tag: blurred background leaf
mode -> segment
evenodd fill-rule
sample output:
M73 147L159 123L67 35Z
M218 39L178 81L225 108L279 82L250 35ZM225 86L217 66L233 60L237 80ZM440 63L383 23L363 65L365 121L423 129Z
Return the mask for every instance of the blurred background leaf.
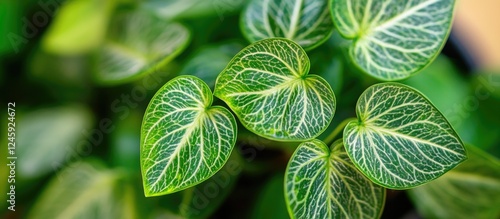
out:
M93 119L91 114L87 108L81 105L70 105L58 107L42 109L28 113L22 116L18 116L17 123L17 152L19 156L18 161L18 176L29 179L39 177L51 172L56 171L63 165L75 156L88 155L92 152L94 145L86 139L89 130L93 124Z
M160 19L149 13L137 10L135 11L123 11L115 15L111 22L111 26L108 32L105 43L97 55L94 68L96 82L104 84L116 84L130 82L151 73L157 68L164 66L183 51L188 46L190 39L190 32L184 25L177 23L171 23L164 19Z
M195 55L187 60L179 74L182 75L193 75L198 77L204 81L213 90L215 86L216 79L219 74L227 65L231 60L240 50L244 48L242 44L235 42L228 42L217 45L213 45L204 47L195 52Z
M102 43L106 33L108 23L115 4L115 0L71 0L65 2L59 9L54 20L42 40L43 48L50 53L61 54L80 54L89 52L99 47Z
M222 20L226 15L236 12L244 6L248 0L146 0L142 7L155 12L158 16L171 19L177 18L181 18L200 17L217 14Z
M480 219L495 219L500 217L500 176L500 161L477 148L469 145L467 148L469 159L444 175L436 180L424 185L408 191L417 209L425 218L456 219L467 219L471 218Z
M123 173L105 168L99 161L93 160L74 163L54 177L40 196L34 207L30 212L28 218L52 218L56 219L81 218L120 218L129 219L138 218L136 213L134 193L131 187L125 182Z

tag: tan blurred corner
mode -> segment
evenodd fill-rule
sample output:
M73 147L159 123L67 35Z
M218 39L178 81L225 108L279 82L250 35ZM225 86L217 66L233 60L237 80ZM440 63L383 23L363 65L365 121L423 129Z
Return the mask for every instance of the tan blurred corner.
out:
M500 71L500 0L457 0L457 6L454 23L454 31L460 42L464 43L468 51L470 51L481 69Z

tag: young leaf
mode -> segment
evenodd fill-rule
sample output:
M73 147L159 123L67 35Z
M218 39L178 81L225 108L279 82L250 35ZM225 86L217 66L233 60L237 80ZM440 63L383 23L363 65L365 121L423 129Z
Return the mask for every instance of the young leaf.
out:
M486 153L475 147L471 146L466 149L468 149L469 159L463 163L436 180L427 184L408 191L419 212L426 218L442 218L465 219L469 218L482 219L492 219L500 217L500 177L500 161Z
M374 184L360 173L352 163L344 150L342 142L335 142L331 150L322 142L318 140L312 140L301 144L291 158L288 165L285 176L285 194L288 208L291 218L376 218L380 217L384 205L385 197L385 189L379 186Z
M113 29L109 30L109 35L107 40L97 58L95 73L96 80L101 83L106 84L115 84L128 82L153 72L157 67L161 67L165 65L182 52L189 42L190 33L183 25L176 23L170 23L167 21L159 19L150 14L142 12L131 12L133 13L118 14L112 22Z
M228 110L219 106L212 106L212 93L206 84L200 79L193 76L179 76L166 83L155 95L151 100L144 116L141 133L141 166L145 196L157 196L171 193L191 187L204 181L221 169L229 157L236 141L236 120Z
M351 121L344 129L344 142L347 151L356 166L369 178L374 182L383 186L394 189L405 189L417 186L437 178L466 159L466 153L462 142L454 130L442 114L424 96L414 89L398 83L384 83L371 86L359 98L356 109L358 121Z
M335 109L335 99L332 89L324 79L316 75L308 75L310 65L308 57L302 48L292 41L285 39L273 38L260 41L250 45L238 53L218 77L214 94L225 102L236 114L247 129L259 135L273 140L284 141L299 141L311 139L319 135L327 128L333 117Z
M334 23L343 37L354 40L350 48L350 55L354 62L365 72L381 80L398 80L406 78L427 66L438 54L444 45L450 30L455 0L416 0L406 1L388 0L384 1L368 0L330 0L331 4Z
M313 49L321 44L329 38L333 30L333 25L328 6L327 0L252 0L247 7L243 15L241 25L243 33L249 41L253 42L267 38L280 37L286 38L294 41L307 50Z

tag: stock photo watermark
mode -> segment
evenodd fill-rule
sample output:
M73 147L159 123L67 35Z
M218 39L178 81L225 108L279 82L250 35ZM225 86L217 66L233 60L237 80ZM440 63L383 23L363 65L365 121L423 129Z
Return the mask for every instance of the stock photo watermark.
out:
M7 123L7 140L8 138L7 148L8 152L7 157L7 168L8 172L7 183L8 186L7 201L9 203L8 210L15 211L16 201L16 162L17 158L16 151L16 138L15 134L16 128L16 114L15 110L16 104L15 102L9 102L7 105L8 122Z

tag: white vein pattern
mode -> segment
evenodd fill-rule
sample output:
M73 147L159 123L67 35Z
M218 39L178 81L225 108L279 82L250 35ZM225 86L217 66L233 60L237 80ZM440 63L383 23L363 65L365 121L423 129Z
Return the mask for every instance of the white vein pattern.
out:
M396 83L381 83L368 88L360 97L357 104L357 113L359 121L350 122L346 127L344 133L344 141L347 151L355 164L362 172L376 183L393 189L404 189L414 187L437 178L466 159L465 149L459 137L445 118L422 94L407 86Z
M152 68L158 65L164 65L179 54L188 43L190 34L188 30L182 24L166 22L150 15L138 13L121 15L114 20L114 25L97 61L96 75L99 80L111 83L124 80L128 80L137 76L148 73Z
M170 81L160 89L150 102L144 117L141 133L141 165L145 190L148 196L168 194L193 186L207 179L221 169L229 157L236 141L236 124L235 119L228 109L218 106L212 106L212 95L210 90L204 82L193 76L180 76Z
M455 0L386 0L382 1L372 0L331 0L334 21L339 31L345 38L355 39L350 49L350 55L358 66L366 72L375 77L382 80L398 80L406 78L428 65L437 55L444 45L450 30Z
M235 113L246 128L255 133L269 139L281 141L298 141L311 139L319 135L327 128L333 117L335 109L335 97L329 84L322 77L315 75L308 75L309 67L309 59L301 47L292 41L285 39L267 39L255 43L249 46L236 55L226 68L218 77L214 94L226 103Z
M327 0L252 0L244 12L242 24L242 29L245 36L252 42L268 38L281 37L293 40L307 50L314 48L326 40L331 34L333 30L333 23L330 14Z
M288 207L291 218L323 218L327 219L334 218L379 218L385 201L385 190L384 188L374 184L360 173L352 163L346 153L341 142L333 147L331 151L324 143L318 140L312 140L301 144L296 151L290 160L285 176L285 194Z

